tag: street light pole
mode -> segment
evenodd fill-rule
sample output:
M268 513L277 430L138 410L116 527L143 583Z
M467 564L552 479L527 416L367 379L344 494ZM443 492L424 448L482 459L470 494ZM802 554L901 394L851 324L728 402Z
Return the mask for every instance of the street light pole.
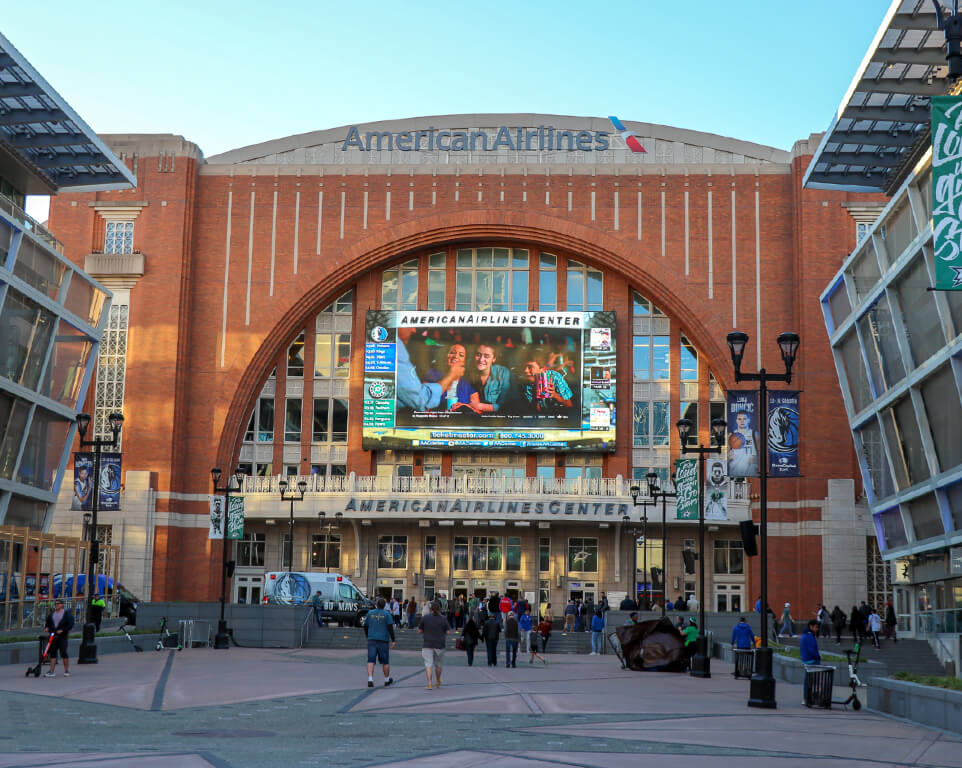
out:
M220 488L219 484L222 474L221 468L216 467L211 469L211 474L214 493L223 493L225 497L224 516L222 523L222 557L221 580L220 611L217 631L214 641L215 649L229 649L230 638L225 618L226 582L228 567L227 555L228 539L227 525L230 506L230 497L232 493L242 489L244 474L239 466L229 478L224 486Z
M79 413L76 418L81 448L93 448L94 457L93 480L91 495L91 518L89 527L89 544L85 593L86 599L85 624L89 624L98 588L96 571L99 564L99 542L97 535L101 471L101 453L104 448L116 448L118 443L124 419L121 413L112 413L107 417L112 436L110 440L100 439L86 440L85 437L92 417L86 413ZM84 632L80 655L88 663L96 663L96 646L86 643L88 632Z
M645 510L642 514L643 562L643 571L646 587L645 591L647 604L646 610L650 610L650 592L648 580L649 576L647 568L647 514ZM634 507L641 506L645 509L650 506L656 506L656 500L639 499L641 489L636 484L629 488ZM632 592L636 589L635 579L637 571L636 546L638 530L631 527L632 542L636 545L632 549ZM630 516L625 515L623 520L626 525L630 523Z
M297 491L286 492L289 484L286 480L281 479L278 484L281 496L281 501L290 501L290 507L288 543L288 572L292 573L294 545L294 506L295 502L303 501L307 486L306 481L302 480L297 483Z
M649 493L656 502L660 497L662 504L662 580L663 585L662 618L666 616L667 588L667 565L668 561L667 548L668 540L667 536L666 515L667 498L677 498L677 492L662 491L657 485L658 475L650 471L645 477L649 487ZM675 483L675 474L673 473L670 479L673 488Z
M768 609L767 485L768 473L768 381L791 383L792 371L800 342L798 334L791 332L783 332L776 338L785 368L785 374L771 374L763 367L756 373L742 373L741 364L749 337L746 333L736 331L728 334L727 339L734 368L736 382L759 381L759 424L760 440L758 459L760 486L760 530L761 612L760 621L761 647L756 651L755 670L750 682L750 695L748 706L774 709L777 705L775 698L775 681L772 673L773 653L768 644L767 617Z
M726 426L724 419L717 418L711 421L711 440L716 445L702 446L687 446L688 436L694 426L690 419L682 419L676 423L676 427L681 440L681 454L696 453L699 460L698 487L699 596L699 633L696 640L696 650L691 661L691 676L707 678L711 676L710 671L711 649L708 648L705 630L705 564L707 559L705 549L704 493L704 477L705 455L721 454Z

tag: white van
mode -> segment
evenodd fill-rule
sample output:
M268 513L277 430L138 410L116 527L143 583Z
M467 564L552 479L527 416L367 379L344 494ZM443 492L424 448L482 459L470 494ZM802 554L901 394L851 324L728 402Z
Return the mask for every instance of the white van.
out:
M282 571L265 573L263 603L281 605L311 605L315 594L320 591L322 600L322 619L327 622L335 621L342 625L354 626L359 625L368 611L374 608L374 603L369 599L344 575L333 573L295 572Z

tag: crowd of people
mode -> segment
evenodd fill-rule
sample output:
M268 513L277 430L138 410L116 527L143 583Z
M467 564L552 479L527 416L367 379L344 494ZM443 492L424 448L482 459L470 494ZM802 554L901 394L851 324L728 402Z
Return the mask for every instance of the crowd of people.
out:
M829 638L834 635L836 644L841 644L843 635L850 633L854 642L871 641L876 650L881 650L881 639L890 639L897 643L897 617L891 600L886 601L884 608L884 617L873 607L868 605L864 600L858 605L853 605L851 611L847 613L836 604L830 612L824 604L817 605L807 626L814 624L814 634L818 637ZM774 611L768 605L767 612L772 621L772 632L775 639L795 636L794 623L791 612L791 604L786 602L779 620L775 621ZM761 614L761 598L755 604L755 612Z

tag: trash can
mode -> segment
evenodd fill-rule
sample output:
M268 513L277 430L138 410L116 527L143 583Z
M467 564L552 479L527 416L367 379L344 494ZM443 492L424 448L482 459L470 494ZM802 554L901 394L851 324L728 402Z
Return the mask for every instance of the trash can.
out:
M832 705L832 698L834 671L834 667L814 665L809 665L805 667L804 692L804 705L809 708L816 707L830 709Z
M734 669L733 674L734 678L746 678L750 679L754 671L754 665L755 653L754 649L733 649L733 653Z

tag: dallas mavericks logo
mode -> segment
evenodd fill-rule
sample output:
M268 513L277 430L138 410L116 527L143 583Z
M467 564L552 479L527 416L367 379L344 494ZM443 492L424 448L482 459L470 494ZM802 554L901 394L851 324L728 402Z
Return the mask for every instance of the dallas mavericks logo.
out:
M799 414L797 410L784 406L777 406L769 412L768 438L770 449L778 453L791 453L798 449Z
M373 341L378 342L383 342L387 339L388 335L387 331L384 327L380 326L375 326L371 331L371 337Z

